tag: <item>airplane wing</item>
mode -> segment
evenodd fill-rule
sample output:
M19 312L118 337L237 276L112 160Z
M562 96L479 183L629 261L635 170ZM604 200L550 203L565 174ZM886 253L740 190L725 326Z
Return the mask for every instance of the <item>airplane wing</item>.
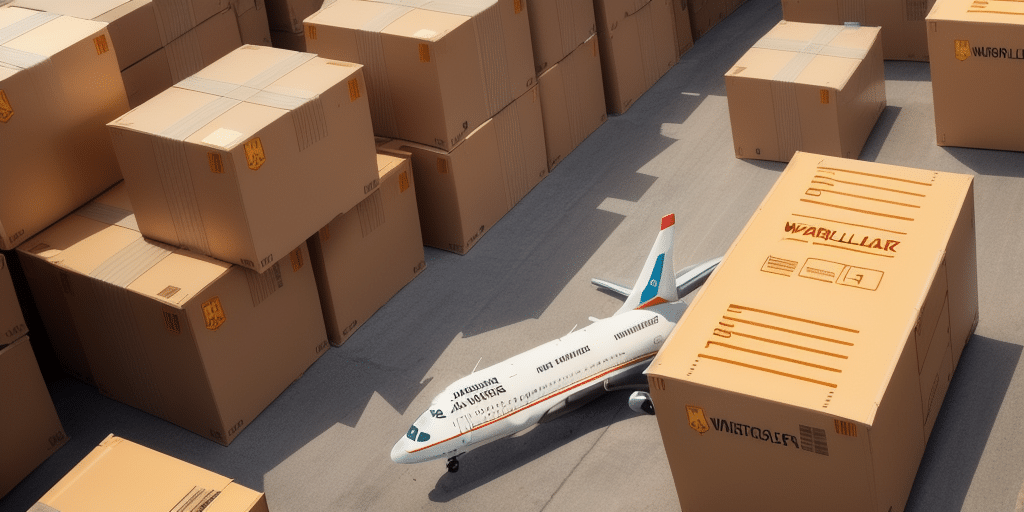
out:
M631 291L630 288L607 281L595 278L594 277L591 281L594 285L612 292L623 297L627 297Z
M676 274L676 286L679 297L683 297L703 285L714 269L721 262L722 258L720 257L702 263L691 265L683 269ZM630 294L631 289L625 286L601 279L593 278L591 281L594 285L626 298Z

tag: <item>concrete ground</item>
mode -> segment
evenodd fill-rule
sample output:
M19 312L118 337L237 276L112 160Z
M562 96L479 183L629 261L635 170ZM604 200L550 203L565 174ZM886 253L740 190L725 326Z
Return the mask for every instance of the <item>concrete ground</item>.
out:
M651 244L663 214L677 214L675 261L679 267L723 254L783 170L784 164L735 159L722 74L782 17L778 0L749 0L703 39L625 115L613 117L568 157L465 256L427 249L427 269L361 328L343 347L331 349L226 448L168 423L100 396L96 390L71 379L52 382L55 404L71 440L0 502L2 512L26 510L110 432L230 477L265 494L274 512L373 510L519 511L680 510L655 418L635 414L626 407L627 392L615 392L524 435L496 442L462 456L460 473L447 474L443 461L406 466L391 463L389 449L438 391L456 378L559 336L619 308L619 299L597 291L588 281L594 276L631 284ZM1021 512L1024 499L1024 373L1022 369L1024 253L1024 153L938 147L935 142L930 75L928 63L886 62L888 105L860 157L864 160L975 175L981 320L953 379L906 508L911 512L994 511Z

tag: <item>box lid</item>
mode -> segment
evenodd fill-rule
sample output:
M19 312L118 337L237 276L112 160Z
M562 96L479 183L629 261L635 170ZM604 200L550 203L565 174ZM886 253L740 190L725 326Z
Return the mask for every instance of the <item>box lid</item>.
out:
M305 20L310 23L375 33L379 33L433 42L439 41L445 35L469 20L471 16L483 10L486 6L478 1L459 4L432 2L424 2L413 7L385 1L351 0L338 0Z
M0 46L8 51L0 52L0 63L12 64L20 68L26 68L46 58L50 58L66 48L103 30L107 24L57 14L10 6L0 10ZM107 42L97 42L97 49L106 48Z
M647 373L819 411L870 425L896 364L913 329L972 181L973 176L927 171L798 152L696 298Z
M926 18L927 21L964 21L982 23L1013 25L1024 25L1024 3L1015 1L987 1L965 0L942 0L936 2Z
M21 7L54 13L84 19L93 20L115 8L127 3L132 0L91 0L87 1L73 0L14 0L14 5Z

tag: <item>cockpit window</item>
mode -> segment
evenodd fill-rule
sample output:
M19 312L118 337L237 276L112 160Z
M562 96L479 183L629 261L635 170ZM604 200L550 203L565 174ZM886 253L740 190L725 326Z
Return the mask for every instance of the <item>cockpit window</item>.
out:
M425 432L420 432L418 428L412 425L406 435L408 439L418 442L425 442L430 439L430 435Z

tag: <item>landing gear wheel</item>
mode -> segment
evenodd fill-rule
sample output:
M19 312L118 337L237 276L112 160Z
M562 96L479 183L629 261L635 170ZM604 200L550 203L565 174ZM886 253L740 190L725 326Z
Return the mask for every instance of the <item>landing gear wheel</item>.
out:
M459 468L459 462L456 457L450 457L447 462L447 468L448 472L452 473L456 473Z

